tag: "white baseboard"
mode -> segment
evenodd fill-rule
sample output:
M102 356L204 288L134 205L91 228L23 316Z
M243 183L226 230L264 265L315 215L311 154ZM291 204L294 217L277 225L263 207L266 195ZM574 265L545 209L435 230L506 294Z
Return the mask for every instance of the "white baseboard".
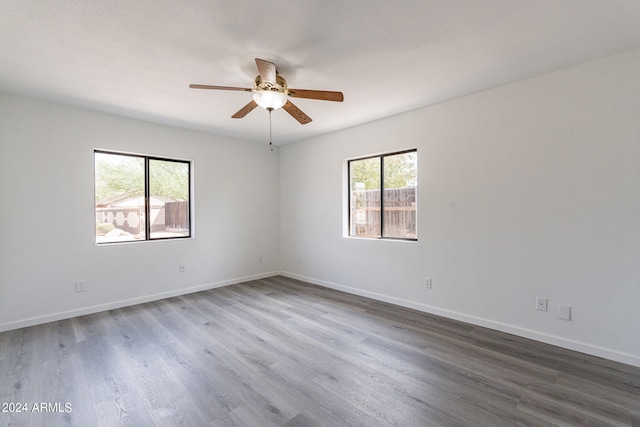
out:
M564 348L634 366L640 367L640 356L622 352L560 337L520 327L470 315L410 301L386 295L334 283L285 271L279 271L281 275L313 284L397 305L436 315L503 332Z
M236 278L185 288L127 299L75 309L22 319L0 324L0 332L12 330L80 316L134 305L197 292L264 278L279 275L278 271L270 272Z

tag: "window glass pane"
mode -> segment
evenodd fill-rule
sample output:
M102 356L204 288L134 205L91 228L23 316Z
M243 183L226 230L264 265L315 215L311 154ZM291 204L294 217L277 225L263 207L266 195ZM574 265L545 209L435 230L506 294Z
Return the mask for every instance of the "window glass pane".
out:
M151 239L189 236L189 163L185 162L167 160L149 159L149 168L150 235Z
M96 243L118 242L145 239L145 226L144 221L145 203L144 199L145 189L144 179L145 173L144 158L141 157L95 152L95 204L96 226Z
M380 207L380 188L381 183L380 174L380 157L349 161L350 175L350 235L361 237L381 237Z
M383 197L384 203L383 222L384 237L411 239L416 239L416 226L417 156L417 152L408 152L383 157L383 167L384 173L383 180L384 192Z

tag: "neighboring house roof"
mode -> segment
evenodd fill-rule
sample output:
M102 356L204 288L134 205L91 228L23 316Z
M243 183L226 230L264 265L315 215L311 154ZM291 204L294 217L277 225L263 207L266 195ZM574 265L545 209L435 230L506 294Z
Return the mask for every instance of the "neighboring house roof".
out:
M113 196L113 197L104 199L96 202L96 207L131 207L144 206L144 196L140 195L124 194ZM174 199L169 197L151 196L150 199L151 206L163 205L164 203L177 201Z

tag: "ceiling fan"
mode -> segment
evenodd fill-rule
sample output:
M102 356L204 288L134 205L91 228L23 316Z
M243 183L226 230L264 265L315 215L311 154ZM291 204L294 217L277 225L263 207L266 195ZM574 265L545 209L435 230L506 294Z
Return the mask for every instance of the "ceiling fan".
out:
M281 107L300 123L305 125L313 120L290 101L289 97L341 102L344 100L342 92L317 90L295 89L289 88L285 79L277 73L275 64L259 58L255 58L259 74L255 79L253 88L247 88L193 84L188 87L195 89L206 89L240 91L253 92L253 99L232 116L232 118L242 118L259 105L270 112Z

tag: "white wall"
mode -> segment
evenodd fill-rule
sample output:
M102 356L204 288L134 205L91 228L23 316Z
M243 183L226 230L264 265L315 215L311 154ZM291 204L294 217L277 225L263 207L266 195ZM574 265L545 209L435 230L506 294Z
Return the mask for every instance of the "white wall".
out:
M4 94L0 94L0 331L66 317L231 283L272 274L278 269L277 229L277 153L273 153L264 145L248 143ZM194 239L133 243L96 247L95 242L93 148L108 149L193 160L195 186ZM87 292L75 293L76 280L85 280ZM186 264L186 272L178 273L178 263Z
M385 300L640 366L640 49L534 79L527 80L281 148L280 155L280 266L285 274L340 289ZM346 158L412 147L418 147L419 189L418 243L348 239L343 237L343 162ZM571 305L573 319L567 322L556 318L558 304ZM549 298L549 312L534 309L536 296ZM433 288L427 291L423 285L425 276L433 278Z

